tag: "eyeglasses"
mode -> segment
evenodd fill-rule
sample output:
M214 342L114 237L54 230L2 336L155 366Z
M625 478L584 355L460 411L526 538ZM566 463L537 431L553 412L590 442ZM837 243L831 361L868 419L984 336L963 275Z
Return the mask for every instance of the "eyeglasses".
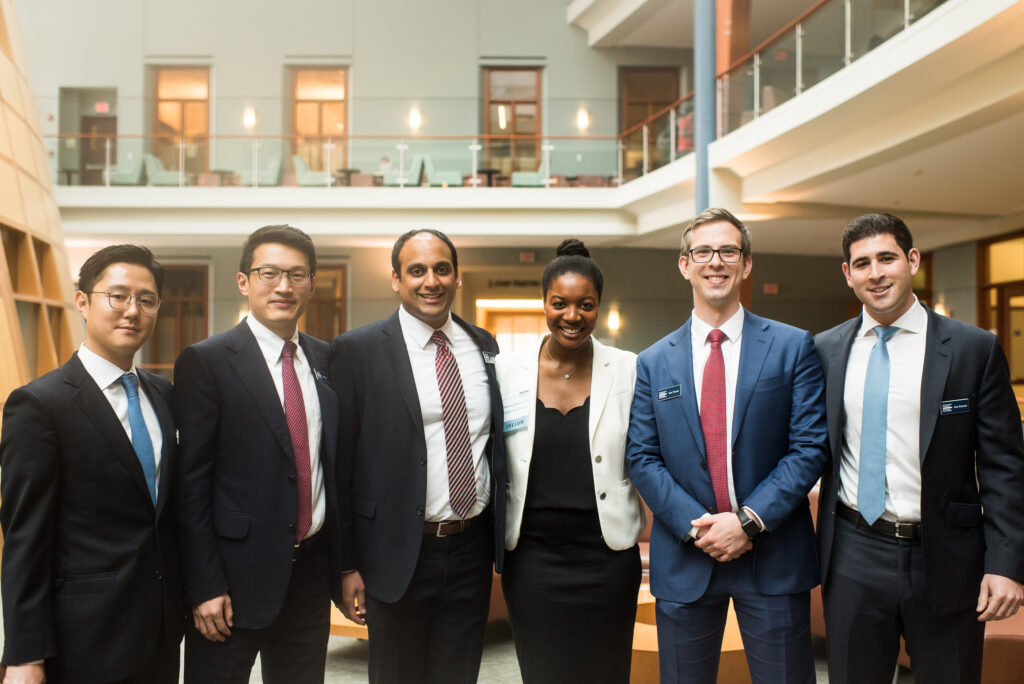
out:
M277 284L281 279L284 274L287 274L288 280L294 285L300 286L309 283L313 274L312 272L306 269L298 268L286 271L275 267L266 266L250 269L249 273L256 272L261 281L270 284Z
M693 262L698 263L709 263L713 258L716 252L723 263L736 263L740 261L743 253L741 248L731 246L715 249L704 247L689 250L689 255Z
M148 315L155 315L158 311L162 302L158 296L153 294L145 294L134 296L127 292L121 291L105 292L107 291L93 291L88 294L103 294L107 295L108 303L111 309L117 311L122 311L128 308L131 304L133 300L141 312Z

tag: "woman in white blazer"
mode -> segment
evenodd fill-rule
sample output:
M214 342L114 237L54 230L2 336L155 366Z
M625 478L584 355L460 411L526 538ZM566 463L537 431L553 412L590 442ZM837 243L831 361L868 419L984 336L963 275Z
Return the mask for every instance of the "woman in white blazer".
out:
M524 682L628 682L636 599L641 572L637 541L644 525L642 504L628 477L624 456L635 378L635 354L606 346L591 337L598 320L603 276L584 245L575 239L564 241L542 275L545 314L550 333L536 347L497 356L497 375L505 408L505 436L508 482L506 497L506 560L502 580Z

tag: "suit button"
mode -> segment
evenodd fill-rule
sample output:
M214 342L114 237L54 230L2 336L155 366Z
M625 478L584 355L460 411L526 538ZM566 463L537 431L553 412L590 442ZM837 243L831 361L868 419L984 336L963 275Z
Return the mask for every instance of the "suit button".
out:
M602 458L600 454L597 454L594 459L596 463L600 463L602 462Z
M604 500L606 497L606 493L602 492L599 496L599 499Z
M163 576L161 572L162 571L156 570L154 573L154 578L159 581L163 581Z
M708 513L713 515L715 514L715 510L711 507L708 507L707 510Z
M288 481L291 483L296 483L297 479L295 475L288 475Z
M296 531L296 525L294 524L290 524L287 526L287 530L291 533L295 533Z
M425 457L420 459L420 464L425 466L427 462Z
M700 468L703 470L707 470L707 466L706 462L702 460L701 462L700 460Z
M424 507L422 506L418 506L416 512L417 516L423 516L424 512Z

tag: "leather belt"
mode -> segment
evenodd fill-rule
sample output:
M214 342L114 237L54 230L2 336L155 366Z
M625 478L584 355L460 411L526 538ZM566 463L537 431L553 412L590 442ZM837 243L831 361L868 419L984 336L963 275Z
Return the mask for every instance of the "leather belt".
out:
M310 556L320 545L321 541L326 538L322 529L312 536L305 539L299 544L293 545L293 555L292 562L302 560Z
M851 508L840 501L837 501L837 512L840 517L856 524L858 528L866 528L885 536L898 539L909 540L921 538L921 524L917 522L897 522L880 519L869 525L859 512Z
M431 522L425 522L423 533L438 537L444 537L456 535L468 529L480 516L475 517L462 520Z

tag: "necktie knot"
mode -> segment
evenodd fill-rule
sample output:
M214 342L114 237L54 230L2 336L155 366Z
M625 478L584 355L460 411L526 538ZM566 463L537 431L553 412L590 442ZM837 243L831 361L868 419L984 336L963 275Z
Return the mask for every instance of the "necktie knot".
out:
M718 329L714 329L709 332L707 339L712 346L720 346L722 342L727 338L726 334L722 330Z
M285 342L282 352L282 358L293 359L298 346L291 340Z
M132 373L126 373L119 378L119 379L126 392L127 397L130 399L138 397L138 378Z
M442 348L447 347L448 343L448 339L443 331L439 330L435 330L431 336L430 341L434 342L437 347Z
M886 326L878 325L873 328L876 335L883 344L887 343L898 330L899 328L895 326Z

